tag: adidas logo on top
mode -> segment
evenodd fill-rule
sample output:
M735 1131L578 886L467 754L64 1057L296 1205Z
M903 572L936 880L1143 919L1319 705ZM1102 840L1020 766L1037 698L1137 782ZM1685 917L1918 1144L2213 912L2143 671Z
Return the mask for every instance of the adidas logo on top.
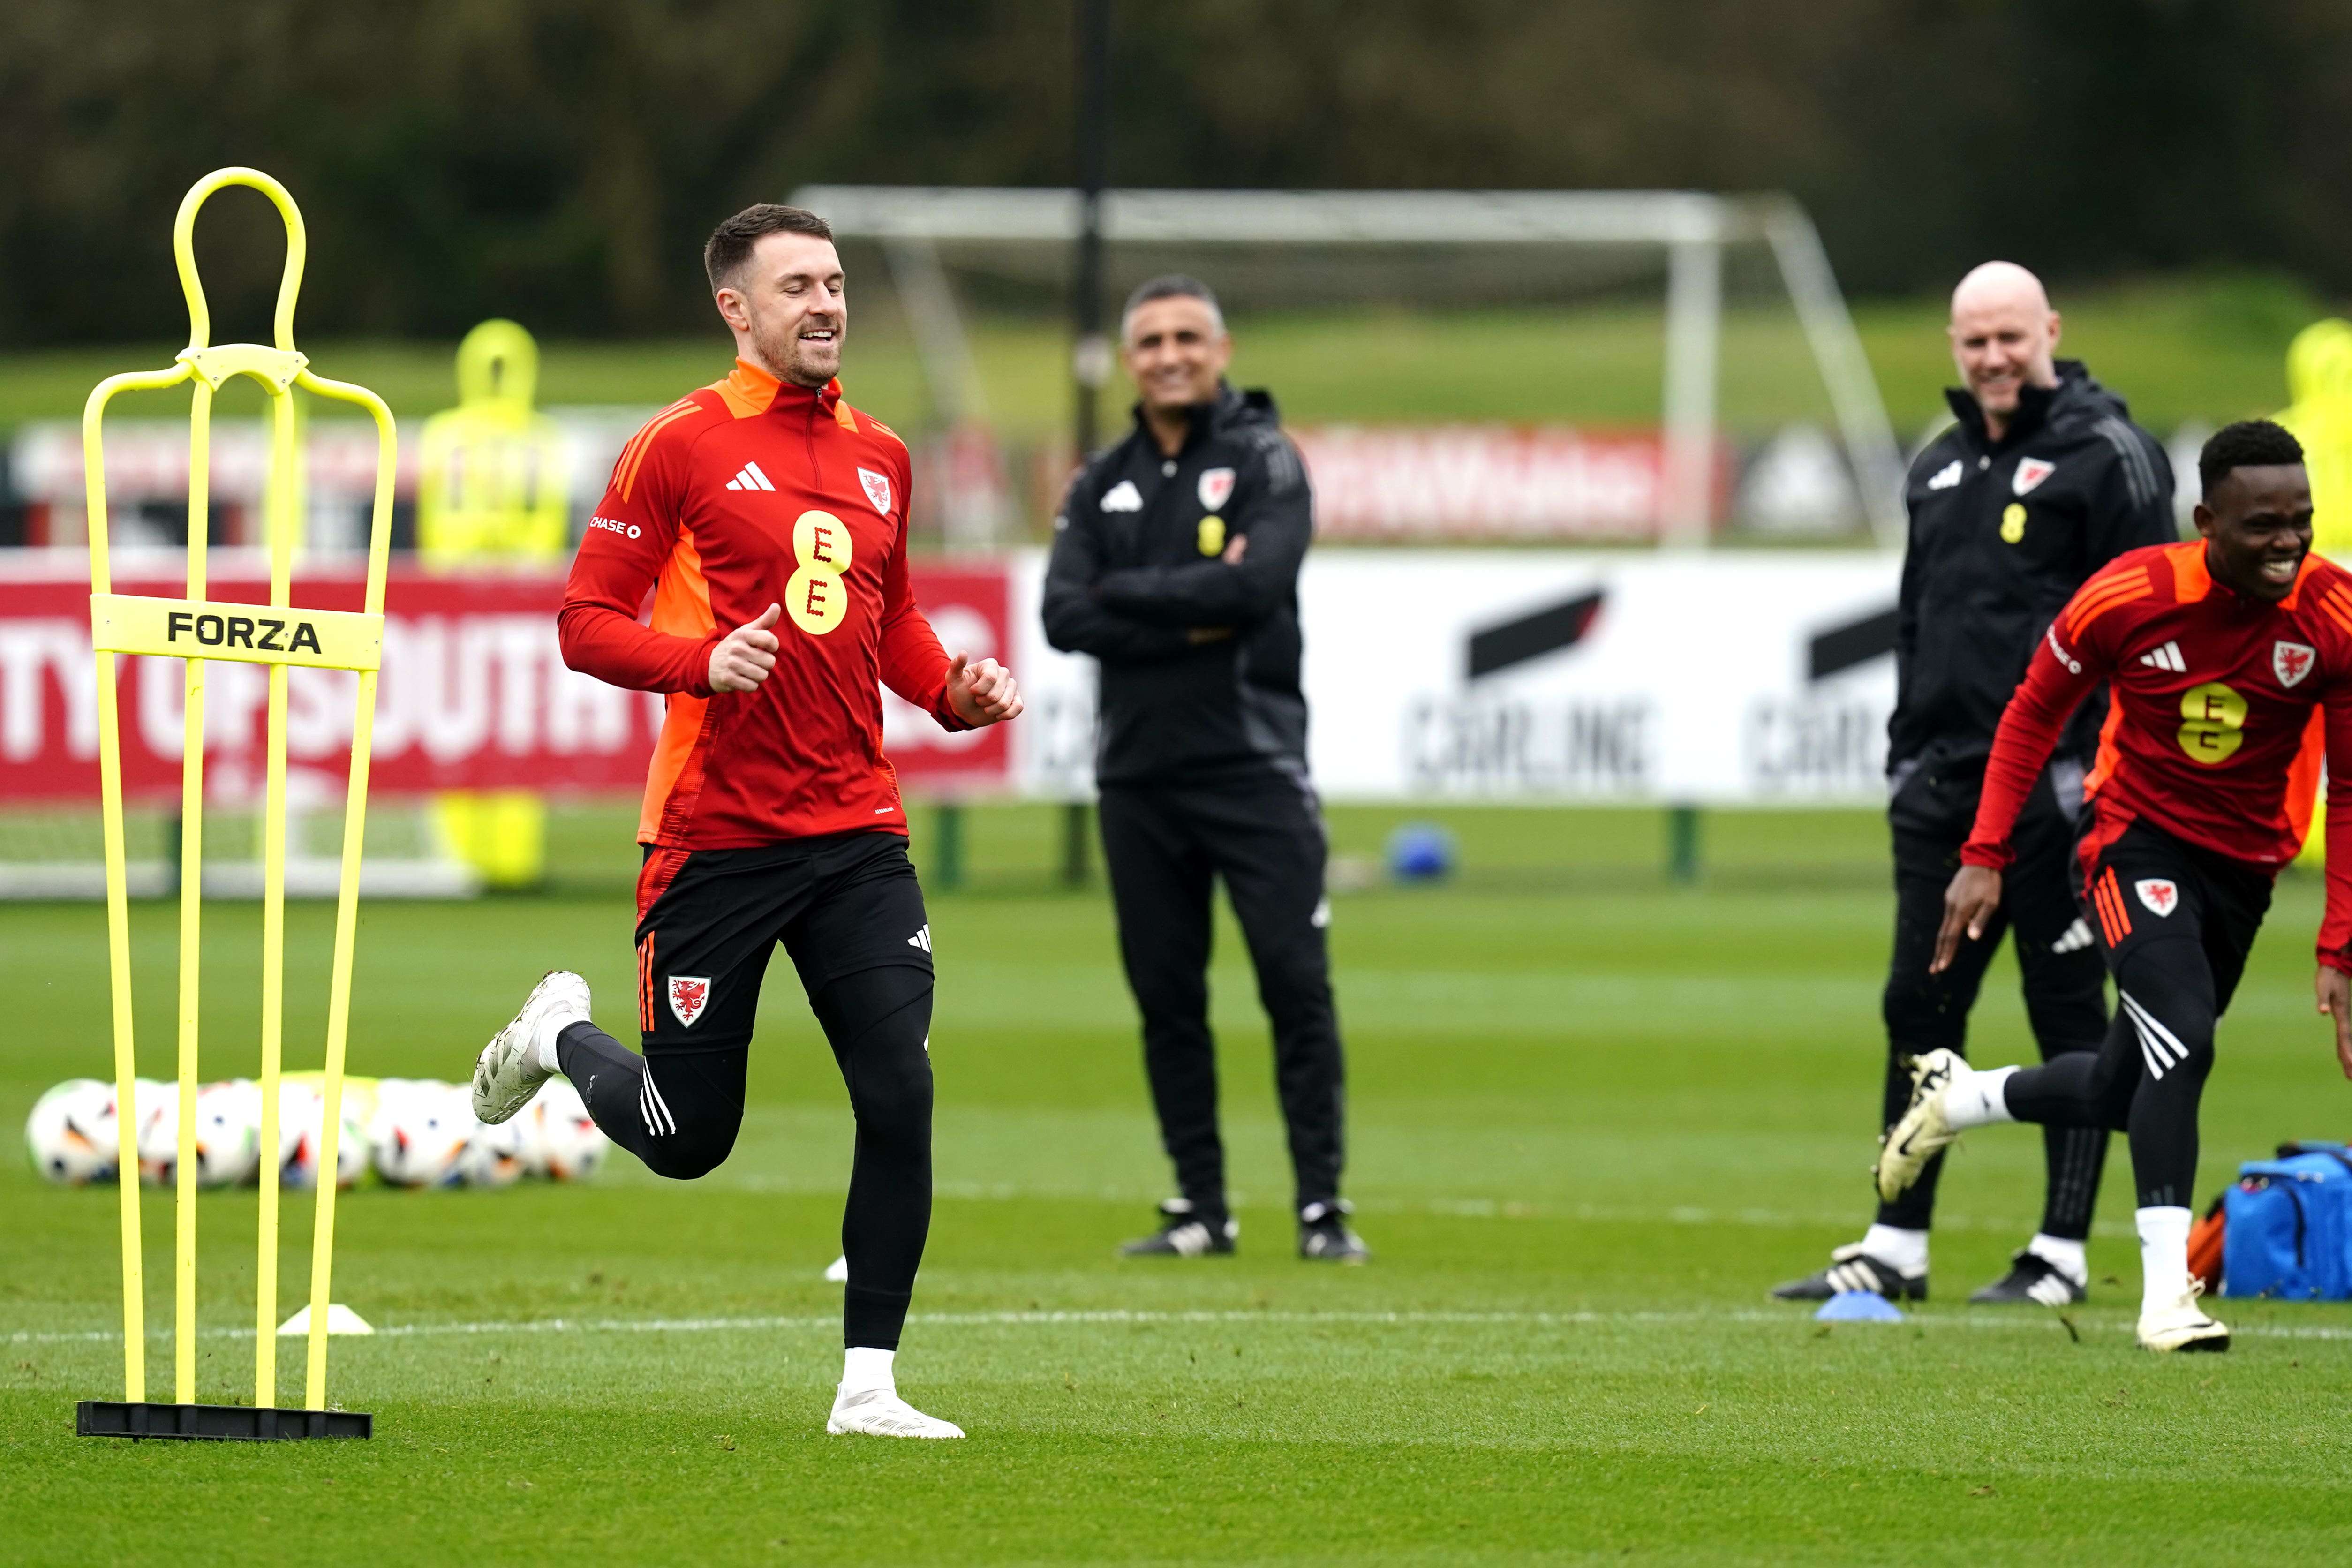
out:
M2187 673L2185 660L2175 641L2168 641L2161 647L2142 654L2137 660L2142 665L2179 673Z
M1929 489L1943 489L1958 487L1963 476L1962 464L1956 458L1928 479L1927 485Z
M730 490L755 490L772 491L776 489L755 462L747 462L743 467L724 488Z

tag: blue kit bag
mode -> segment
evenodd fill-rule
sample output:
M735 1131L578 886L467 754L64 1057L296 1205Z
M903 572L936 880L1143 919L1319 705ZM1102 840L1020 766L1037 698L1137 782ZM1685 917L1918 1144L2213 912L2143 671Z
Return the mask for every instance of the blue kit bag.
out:
M2227 1297L2266 1297L2300 1300L2352 1299L2352 1152L2342 1143L2306 1142L2284 1146L2274 1160L2244 1163L2238 1181L2225 1194L2221 1295Z

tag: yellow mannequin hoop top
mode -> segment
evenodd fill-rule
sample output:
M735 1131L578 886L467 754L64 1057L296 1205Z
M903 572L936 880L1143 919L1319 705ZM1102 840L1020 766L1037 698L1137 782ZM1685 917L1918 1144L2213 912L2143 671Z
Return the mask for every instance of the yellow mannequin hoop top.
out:
M217 170L196 183L184 195L175 217L173 238L174 258L190 316L190 349L209 347L210 321L206 300L194 255L193 236L196 216L206 200L220 190L239 185L258 191L269 199L283 220L287 239L286 256L273 321L274 345L280 350L293 350L293 316L308 251L305 224L289 193L276 178L259 171L241 166Z
M280 392L292 384L308 362L293 346L293 317L307 255L307 232L298 206L279 181L256 169L235 167L215 171L193 185L178 208L173 236L174 259L190 314L189 347L177 356L216 391L228 378L240 374L252 374ZM217 191L237 184L258 191L275 205L286 229L286 254L273 319L274 349L250 345L211 346L208 306L194 254L193 237L196 217L204 203Z

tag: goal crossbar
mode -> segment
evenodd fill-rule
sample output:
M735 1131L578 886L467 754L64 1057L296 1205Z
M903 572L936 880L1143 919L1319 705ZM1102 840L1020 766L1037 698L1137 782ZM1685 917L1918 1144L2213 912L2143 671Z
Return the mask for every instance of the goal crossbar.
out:
M1900 546L1902 457L1875 381L1812 222L1794 198L1776 194L1731 195L1684 191L1235 191L1108 190L1100 197L1101 235L1108 244L1605 244L1662 247L1667 259L1663 422L1668 470L1664 541L1690 546L1706 542L1716 436L1724 247L1759 241L1770 250L1828 395L1870 524L1882 545ZM934 246L945 243L1076 243L1085 211L1080 192L1060 188L809 185L793 192L793 202L825 216L839 237L885 242L894 271L937 272ZM969 350L960 342L926 360L969 363ZM961 339L951 304L926 312ZM927 299L941 292L934 281L916 291ZM961 387L941 387L944 399L961 396Z

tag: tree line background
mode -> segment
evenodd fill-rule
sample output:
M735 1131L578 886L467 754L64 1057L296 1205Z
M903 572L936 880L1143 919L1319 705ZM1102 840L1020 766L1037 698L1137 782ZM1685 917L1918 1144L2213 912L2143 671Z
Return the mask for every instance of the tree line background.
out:
M190 181L221 163L249 163L285 178L304 205L314 258L301 320L307 331L450 335L495 312L564 334L656 334L703 325L698 243L719 216L809 181L1061 185L1072 178L1075 47L1071 0L13 0L0 10L0 345L174 337L184 324L168 256L168 217ZM1970 261L2004 254L2070 279L2194 267L2284 268L2328 291L2352 291L2352 13L2343 0L1224 0L1118 3L1113 184L1148 186L1789 189L1811 209L1848 290L1878 295L1944 287ZM203 248L217 314L264 319L279 251L259 222L209 226Z

